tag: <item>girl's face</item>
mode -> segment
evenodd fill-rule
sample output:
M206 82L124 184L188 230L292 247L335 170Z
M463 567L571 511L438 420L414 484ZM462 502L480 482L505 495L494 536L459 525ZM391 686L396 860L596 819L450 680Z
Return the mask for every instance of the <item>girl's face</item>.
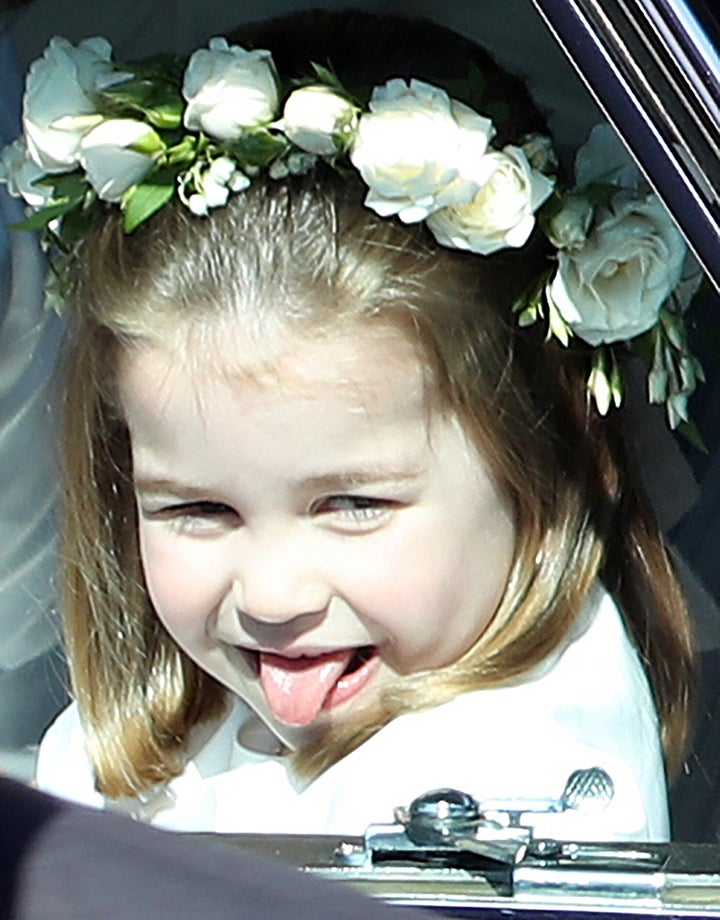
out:
M238 359L250 349L228 339L211 358L197 346L134 348L123 357L120 370L121 397L131 436L141 551L147 586L158 615L178 644L196 663L245 700L288 746L299 747L317 732L373 700L392 677L452 664L475 643L495 612L504 590L514 554L515 531L512 508L454 416L428 406L420 363L409 343L395 329L357 330L318 341L297 340L266 373L240 373Z

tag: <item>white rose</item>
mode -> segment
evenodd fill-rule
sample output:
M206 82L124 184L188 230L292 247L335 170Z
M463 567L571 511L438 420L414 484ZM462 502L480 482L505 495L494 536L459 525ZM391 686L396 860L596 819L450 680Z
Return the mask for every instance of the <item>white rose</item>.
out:
M24 138L20 137L5 148L0 156L0 182L6 182L9 193L15 197L22 197L28 205L36 209L42 208L52 196L52 190L50 186L35 185L34 182L46 175L45 169L39 166L29 155Z
M111 202L118 202L126 190L142 180L156 163L151 151L161 149L162 143L152 128L145 123L131 119L108 119L93 129L80 141L80 159L88 180L101 199Z
M656 323L661 306L681 280L686 251L684 240L658 196L617 195L612 208L601 212L584 245L580 248L559 254L557 271L547 290L547 296L576 335L593 346L631 338L645 332Z
M487 255L504 248L519 248L525 244L535 225L535 213L553 191L554 183L548 177L532 169L525 154L520 148L508 146L501 152L491 152L484 157L475 172L474 177L478 181L479 189L471 201L442 209L428 217L427 224L439 242L443 245Z
M185 126L191 130L200 131L220 140L229 141L237 139L245 129L268 124L276 117L278 104L277 76L270 52L262 50L249 51L239 46L229 46L224 38L215 38L210 40L208 49L200 49L191 56L184 77L182 92L188 103L184 116Z
M32 63L29 71L24 97L23 122L28 148L33 159L48 172L63 172L73 167L77 162L80 142L85 133L101 120L92 97L99 80L114 72L110 59L112 51L110 44L102 38L91 38L83 41L76 47L64 38L55 37L50 42L41 58Z
M421 81L412 80L409 85L402 79L395 79L373 90L369 112L361 115L350 158L370 190L364 203L382 216L397 215L407 223L424 220L428 215L445 206L471 200L479 184L469 177L476 162L483 157L494 131L491 121L461 103L450 99L446 92Z
M349 139L354 131L357 120L357 110L354 105L325 85L312 85L293 90L285 103L282 121L280 126L285 134L295 145L308 152L318 155L332 155L344 146L342 139L343 135Z

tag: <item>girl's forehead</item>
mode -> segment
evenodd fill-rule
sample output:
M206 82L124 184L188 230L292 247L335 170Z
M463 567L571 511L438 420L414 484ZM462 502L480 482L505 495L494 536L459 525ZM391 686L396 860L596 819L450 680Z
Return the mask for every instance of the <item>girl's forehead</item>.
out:
M346 322L336 328L299 332L281 328L253 334L227 320L198 326L178 327L175 334L160 341L133 343L120 358L120 381L139 360L146 370L152 366L158 381L175 379L177 372L203 389L219 384L242 384L281 391L287 387L295 390L322 385L372 390L379 385L391 384L400 385L407 392L424 393L426 388L425 369L417 346L407 334L392 325L371 320Z
M273 362L258 362L256 354L228 340L212 352L195 345L188 350L180 350L175 343L137 344L122 356L119 377L120 408L129 427L135 450L158 444L190 443L196 445L223 432L221 444L229 432L241 430L257 444L294 431L306 445L329 444L345 448L363 433L365 449L411 436L419 442L432 439L435 423L448 417L427 399L423 366L410 342L400 332L380 327L317 337L288 339Z

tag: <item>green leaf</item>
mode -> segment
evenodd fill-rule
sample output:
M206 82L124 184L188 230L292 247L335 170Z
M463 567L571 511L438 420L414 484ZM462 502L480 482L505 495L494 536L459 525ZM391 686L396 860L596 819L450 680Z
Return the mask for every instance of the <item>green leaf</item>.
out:
M540 228L545 236L549 236L548 229L552 221L562 210L566 203L572 196L567 193L562 193L560 189L556 187L551 195L543 205L537 214L537 220Z
M128 149L150 156L154 156L164 150L165 146L161 138L156 131L150 128L142 137L130 145Z
M121 206L124 214L123 230L129 234L172 199L175 191L176 171L166 169L154 173L149 180L140 183L128 190L123 198Z
M172 53L162 52L136 62L124 63L118 68L121 72L130 73L140 79L149 79L155 82L178 86L181 81L186 64L184 59Z
M463 102L478 111L486 105L487 81L485 73L473 62L469 67L466 76L462 78L443 81L442 86L453 99ZM488 111L482 111L481 114L488 116Z
M53 198L57 200L83 197L88 188L88 183L83 172L75 171L71 173L53 174L46 175L32 183L37 186L50 187L54 190Z
M288 143L285 138L274 134L262 127L245 133L231 145L231 152L242 166L250 166L265 167L288 148Z
M653 364L653 360L656 350L655 343L657 335L655 326L651 330L636 337L632 340L631 345L632 349L642 361L646 369L650 369Z
M31 231L45 228L50 221L67 214L84 203L91 189L86 180L80 172L69 173L45 176L33 184L40 186L51 187L53 191L51 199L41 208L24 221L11 225L11 229L27 230Z
M186 134L181 141L166 150L165 159L168 165L191 163L195 160L198 147L198 137Z
M126 106L133 108L142 108L156 91L155 86L147 80L138 79L134 80L124 81L106 88L99 92L100 104L105 103L111 107Z
M179 102L161 104L145 110L145 116L147 121L152 125L157 128L165 130L173 130L182 126L183 110L182 104Z
M319 78L320 82L344 95L346 92L339 78L332 68L313 62L312 61L311 66L315 74Z
M685 349L685 344L686 336L684 322L680 316L667 310L661 310L660 317L663 329L671 345L676 349L681 351Z
M165 130L173 130L181 125L184 105L178 86L157 75L152 75L146 78L131 80L107 88L98 94L98 108L103 114L115 117L132 117L147 121L155 127Z
M691 444L704 454L709 455L709 450L696 423L691 419L680 423L676 429L678 433L685 437Z
M61 235L57 242L58 247L64 251L68 250L76 243L87 235L90 223L95 212L94 208L76 207L68 212L63 218L62 222Z
M593 182L584 187L583 194L592 205L596 207L600 206L608 208L619 187L611 183L603 182Z
M76 202L64 201L49 205L37 211L25 220L21 222L8 225L9 229L16 230L31 231L43 229L48 223L56 218L61 217L77 206Z

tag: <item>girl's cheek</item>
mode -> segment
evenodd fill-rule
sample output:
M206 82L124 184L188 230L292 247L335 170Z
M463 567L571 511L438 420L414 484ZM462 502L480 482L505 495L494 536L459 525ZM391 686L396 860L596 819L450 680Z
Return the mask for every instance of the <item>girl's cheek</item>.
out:
M428 595L436 595L443 578L438 561L438 553L433 553L428 549L426 540L416 538L395 541L369 556L363 565L353 565L351 560L346 564L343 582L346 587L346 599L361 617L378 622L393 631L407 624L409 618L420 612L422 607L432 603Z
M191 545L183 546L183 542L163 534L144 533L141 527L140 536L141 556L145 578L150 598L160 618L172 633L179 628L191 628L207 616L208 610L212 609L213 579L212 566Z

